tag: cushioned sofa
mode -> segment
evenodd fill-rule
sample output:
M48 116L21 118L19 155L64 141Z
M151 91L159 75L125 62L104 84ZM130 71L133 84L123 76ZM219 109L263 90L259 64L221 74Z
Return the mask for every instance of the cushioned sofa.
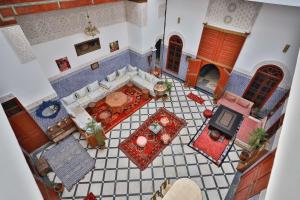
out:
M222 97L221 97L217 103L219 105L221 104L244 115L248 116L254 103L235 94L230 92L226 91Z
M84 108L91 102L96 102L108 95L110 93L117 90L125 85L130 81L138 87L142 89L145 88L150 91L150 95L155 96L153 88L155 84L160 80L152 75L142 70L132 66L128 65L108 75L105 80L99 81L95 81L80 89L65 97L61 99L62 104L63 104L67 111L71 116L76 116L72 111L74 107L80 106Z

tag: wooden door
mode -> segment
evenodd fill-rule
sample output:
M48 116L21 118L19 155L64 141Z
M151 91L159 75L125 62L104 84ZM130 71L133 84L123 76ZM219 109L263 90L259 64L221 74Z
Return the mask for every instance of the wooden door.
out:
M272 168L275 155L275 151L273 151L273 152L257 164L249 171L242 175L237 189L235 195L235 200L246 200L254 196L267 187L269 180Z
M166 68L171 71L177 73L179 72L180 63L181 59L182 51L183 44L181 38L179 37L180 36L174 35L170 37L168 51L167 59Z
M220 78L217 85L214 93L217 98L220 98L223 94L227 84L230 77L230 73L226 70L228 69L222 67L218 67L220 74Z
M255 107L262 108L265 103L270 97L276 89L277 87L280 83L283 78L283 72L279 67L272 65L266 65L258 69L248 86L244 94L243 93L243 97L253 102Z
M16 98L13 99L8 102L2 104L5 111L11 126L19 143L19 144L26 152L31 153L38 148L42 146L48 142L49 141L46 135L42 130L32 118L28 112L25 109L19 102Z
M185 81L185 86L190 87L194 87L196 86L199 74L202 63L203 62L199 59L191 59L189 62L188 68Z

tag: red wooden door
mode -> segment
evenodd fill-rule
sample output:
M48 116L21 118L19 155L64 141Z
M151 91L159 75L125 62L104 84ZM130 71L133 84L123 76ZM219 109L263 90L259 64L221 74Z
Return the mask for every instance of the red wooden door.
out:
M166 68L171 71L177 73L179 72L180 63L181 59L182 51L183 44L181 38L178 36L176 35L174 35L170 38L169 43L167 59Z
M253 196L257 194L264 189L267 188L272 168L275 155L275 151L274 151L264 159L261 161L253 168L242 176L236 192L235 195L235 200L246 200Z
M202 63L203 62L199 59L191 59L189 62L189 64L186 76L185 82L185 86L191 87L195 87L197 83L198 77Z
M230 73L227 71L228 70L222 67L218 67L220 74L220 78L216 87L214 94L215 94L217 98L221 97L225 89L230 76Z

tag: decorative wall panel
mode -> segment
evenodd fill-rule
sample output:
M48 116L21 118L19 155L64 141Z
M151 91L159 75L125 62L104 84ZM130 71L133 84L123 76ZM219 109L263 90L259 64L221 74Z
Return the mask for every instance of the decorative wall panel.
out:
M253 25L261 7L261 3L250 2L243 0L210 0L210 2L207 13L206 18L208 24L231 27L247 32L250 31Z
M87 13L88 13L93 24L99 28L101 33L101 27L107 26L119 23L126 21L125 4L124 2L119 2L117 3L113 3L103 4L95 6L84 7L72 9L63 10L59 10L50 12L35 14L20 16L16 18L18 23L22 28L31 45L33 45L49 41L82 32L87 24Z
M145 3L138 3L127 1L125 5L126 5L126 20L129 22L141 27L147 25L147 4Z
M7 38L22 64L25 63L29 62L35 59L36 58L33 52L33 50L23 32L20 26L10 26L12 27L8 27L2 30L6 38Z

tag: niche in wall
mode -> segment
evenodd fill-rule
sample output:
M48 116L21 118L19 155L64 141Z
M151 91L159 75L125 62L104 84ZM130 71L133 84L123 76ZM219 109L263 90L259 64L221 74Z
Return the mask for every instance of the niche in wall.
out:
M96 39L93 39L79 43L74 45L75 47L75 51L76 49L77 56L79 56L89 53L93 51L95 51L101 48L101 47L100 43L99 38L94 38Z

